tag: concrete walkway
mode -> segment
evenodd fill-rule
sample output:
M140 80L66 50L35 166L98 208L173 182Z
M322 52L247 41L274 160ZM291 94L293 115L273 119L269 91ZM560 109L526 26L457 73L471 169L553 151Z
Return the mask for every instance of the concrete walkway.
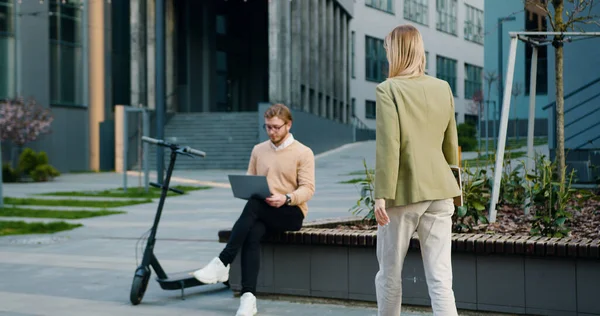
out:
M151 226L158 200L154 199L153 203L116 208L127 214L70 221L84 224L81 228L52 235L0 236L0 315L182 315L234 315L239 303L230 290L220 284L186 289L185 300L180 299L180 291L163 291L152 278L142 303L136 307L129 304L129 292L134 271L141 256L144 244L136 245L139 239ZM159 228L155 252L167 273L199 268L219 253L224 245L217 242L217 232L221 229L230 228L239 215L244 203L233 198L227 183L227 174L245 171L212 170L202 171L176 170L173 182L181 184L218 184L213 189L194 191L187 195L168 198ZM374 141L351 145L319 156L316 164L317 170L316 191L307 220L351 215L348 211L359 196L359 188L355 185L338 183L358 176L349 173L363 170L362 159L366 159L371 168L374 164ZM86 174L64 174L51 183L4 184L4 195L11 197L23 197L46 192L114 189L122 186L123 175L115 173L90 173ZM374 304L334 304L303 299L287 299L258 298L259 315L377 315ZM427 309L407 307L405 315L431 315ZM130 174L127 180L130 186L138 184L138 177ZM23 220L19 218L2 218L13 220Z

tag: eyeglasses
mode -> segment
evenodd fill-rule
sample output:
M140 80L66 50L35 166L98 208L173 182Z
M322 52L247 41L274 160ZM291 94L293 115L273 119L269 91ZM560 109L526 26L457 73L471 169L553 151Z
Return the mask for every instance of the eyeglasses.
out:
M288 123L284 123L284 124L278 126L272 125L263 124L263 128L266 130L270 130L279 131L282 127L286 125Z

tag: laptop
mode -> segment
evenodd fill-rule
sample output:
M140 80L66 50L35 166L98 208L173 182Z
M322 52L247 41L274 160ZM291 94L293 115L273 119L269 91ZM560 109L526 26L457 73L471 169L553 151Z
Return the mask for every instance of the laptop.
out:
M228 175L234 197L237 198L246 200L253 199L263 199L263 200L272 195L267 181L266 176L250 175Z

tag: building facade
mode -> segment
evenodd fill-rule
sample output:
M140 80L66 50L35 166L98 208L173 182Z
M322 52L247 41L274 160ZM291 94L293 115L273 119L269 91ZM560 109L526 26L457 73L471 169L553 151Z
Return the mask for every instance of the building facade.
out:
M350 55L351 91L351 100L357 119L371 128L375 128L375 86L386 79L387 63L383 42L386 35L395 27L401 24L412 24L421 32L424 41L426 53L426 74L448 81L454 93L456 108L456 118L459 123L466 120L477 121L477 106L472 100L477 91L483 90L484 46L485 35L484 30L484 0L357 0L354 5L355 16L351 23Z
M50 133L25 146L46 152L52 165L63 171L98 169L101 155L99 125L110 117L110 106L116 101L111 92L111 68L115 52L112 48L111 23L111 1L53 0L29 1L1 0L0 5L0 95L2 99L20 97L27 99L34 99L37 104L51 109L54 119ZM11 159L13 148L3 142L3 161Z
M600 87L600 78L596 70L600 65L596 54L600 49L600 36L567 36L563 46L564 129L566 158L567 167L576 170L576 182L593 183L600 178L600 128L600 95L597 91ZM501 2L485 1L486 23L487 36L497 39L485 45L485 68L497 72L500 66L506 74L510 40L509 32L524 31L534 32L539 31L552 32L551 23L535 5L526 7L521 0L509 0ZM540 36L536 39L545 45L538 47L538 60L536 76L535 136L548 136L549 159L554 159L556 144L556 90L555 49L552 44L553 36ZM511 98L511 111L509 115L508 136L513 138L515 133L521 137L526 136L530 94L529 90L532 46L522 41L518 42L514 71L513 88L520 84L522 93ZM596 4L591 8L587 8L579 13L579 17L593 16L597 23L600 7ZM600 28L596 23L578 23L577 29L584 32L599 32ZM486 94L490 94L493 102L499 102L499 90L496 84ZM565 2L565 12L575 12L573 4ZM569 19L565 13L564 20Z
M164 87L157 89L156 53L157 37L157 9L155 0L112 1L66 0L44 0L34 1L0 0L0 98L25 97L51 109L54 118L52 132L25 146L47 152L51 163L62 172L85 170L113 170L115 157L115 106L142 107L151 111L153 128L150 136L156 136L157 99L164 103L167 116L165 137L177 137L189 145L201 148L211 153L212 167L243 168L250 152L242 151L236 165L218 163L231 155L227 148L238 146L234 139L244 132L243 146L249 146L260 138L258 129L251 133L237 129L236 118L245 119L250 116L235 116L235 113L257 113L260 104L283 102L297 112L307 114L304 125L324 127L332 136L327 138L312 136L319 135L317 129L297 125L298 138L313 139L319 152L355 140L351 117L348 39L354 4L352 0L263 1L225 0L196 1L192 0L164 0L164 18L161 22L164 32ZM199 120L192 128L217 122L229 114L228 126L217 126L209 131L169 128L170 118L201 113L207 115L189 118ZM3 157L6 162L11 156L10 144L2 143ZM186 138L181 134L211 134ZM129 135L132 140L140 136L138 130Z
M502 2L494 1L485 1L485 28L487 41L485 47L485 72L489 79L490 73L497 78L489 86L484 77L484 95L497 110L494 114L499 121L501 106L500 94L503 90L507 68L510 39L509 32L524 31L550 31L546 19L542 18L540 14L526 10L522 0L507 0ZM521 137L527 136L527 121L529 114L531 56L532 52L531 46L520 42L517 51L515 63L513 83L513 95L511 99L511 108L509 116L509 124L508 133L509 137L515 137L515 132ZM549 63L549 54L553 53L552 46L541 46L538 51L538 59L536 79L536 106L535 110L536 126L536 136L547 136L547 113L542 109L550 102L548 97L549 87L553 81L549 76L549 70L554 67Z

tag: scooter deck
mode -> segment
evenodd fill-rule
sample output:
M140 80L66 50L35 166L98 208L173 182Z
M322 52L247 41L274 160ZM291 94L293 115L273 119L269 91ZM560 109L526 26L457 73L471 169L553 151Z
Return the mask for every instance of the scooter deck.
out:
M169 274L169 277L165 279L155 278L160 285L162 289L167 290L176 290L184 288L194 287L195 286L203 285L205 284L194 278L192 274L195 270L188 271Z

